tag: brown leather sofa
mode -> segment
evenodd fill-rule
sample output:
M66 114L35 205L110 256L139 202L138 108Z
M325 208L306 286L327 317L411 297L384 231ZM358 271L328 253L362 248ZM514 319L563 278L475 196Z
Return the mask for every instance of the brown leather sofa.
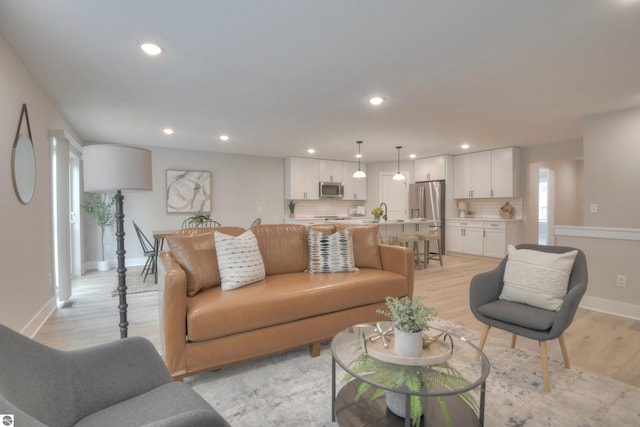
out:
M376 310L385 308L385 296L413 296L414 264L412 252L408 248L378 244L378 226L353 227L353 248L356 272L322 273L305 273L309 259L307 228L301 225L281 224L252 226L265 266L266 276L264 280L230 291L221 290L213 234L214 230L233 235L240 235L245 229L237 227L200 228L181 230L178 235L167 239L171 249L161 253L160 298L161 331L166 363L172 376L176 380L204 371L308 345L312 356L319 355L321 343L352 324L381 319ZM313 227L330 234L342 226L323 225Z

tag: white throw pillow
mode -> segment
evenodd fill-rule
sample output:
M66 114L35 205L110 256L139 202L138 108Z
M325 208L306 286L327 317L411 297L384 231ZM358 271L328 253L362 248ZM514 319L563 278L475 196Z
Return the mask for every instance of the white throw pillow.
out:
M354 272L359 271L354 262L352 230L351 228L340 230L328 235L320 231L308 228L309 262L306 272L313 273L346 272Z
M539 251L527 249L516 249L513 245L508 245L508 256L504 276L504 286L499 299L522 303L549 310L558 311L567 292L568 283L577 251L575 250L560 254Z
M221 287L223 291L232 290L261 280L265 278L265 268L256 237L250 229L236 237L215 231L214 236L217 255L218 266L221 279Z

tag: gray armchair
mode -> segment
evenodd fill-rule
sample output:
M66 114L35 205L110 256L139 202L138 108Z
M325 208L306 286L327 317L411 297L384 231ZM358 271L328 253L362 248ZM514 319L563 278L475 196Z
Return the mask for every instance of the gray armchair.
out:
M563 334L573 320L581 299L586 291L588 279L586 259L584 253L578 249L569 280L567 293L558 312L552 311L528 305L499 299L504 284L503 279L508 256L504 258L495 270L473 276L470 286L470 308L476 318L486 325L482 333L479 344L480 350L484 347L490 328L495 327L512 333L511 347L515 348L517 335L539 341L542 368L544 391L549 393L550 389L548 370L548 355L546 341L558 338L566 368L570 368L570 362ZM517 246L518 249L528 249L554 253L564 253L577 249L568 247L522 244Z
M16 426L163 426L225 426L229 425L210 405L189 387L183 383L173 382L164 363L151 343L142 337L129 338L86 349L66 352L53 349L36 342L0 324L0 414L13 414Z

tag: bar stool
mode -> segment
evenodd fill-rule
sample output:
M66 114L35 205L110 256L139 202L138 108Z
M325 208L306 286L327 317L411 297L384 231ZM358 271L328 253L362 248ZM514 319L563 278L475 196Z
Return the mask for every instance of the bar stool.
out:
M396 239L396 243L400 245L404 246L413 250L414 256L414 261L420 269L420 257L418 245L419 239L417 235L399 235ZM408 246L412 243L412 247Z
M424 253L418 255L418 263L420 263L421 256L424 260L424 265L426 269L428 263L430 259L439 260L440 266L443 266L441 244L440 237L440 233L424 233L415 235L421 241L423 241L423 245ZM430 241L435 241L437 248L437 255L431 255L430 250Z

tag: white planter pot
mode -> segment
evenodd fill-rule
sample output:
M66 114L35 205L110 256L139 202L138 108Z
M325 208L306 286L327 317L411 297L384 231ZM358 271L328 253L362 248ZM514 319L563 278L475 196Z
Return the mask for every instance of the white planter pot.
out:
M419 357L422 355L423 347L423 343L422 332L406 332L395 329L394 334L394 350L397 355L405 357Z
M109 261L108 260L106 261L98 261L97 270L101 272L109 271L110 269Z
M402 418L406 418L405 410L406 404L406 400L409 396L402 394L394 392L387 391L385 394L385 398L386 404L389 410L394 414ZM421 397L422 409L421 416L426 411L427 405L427 397Z

